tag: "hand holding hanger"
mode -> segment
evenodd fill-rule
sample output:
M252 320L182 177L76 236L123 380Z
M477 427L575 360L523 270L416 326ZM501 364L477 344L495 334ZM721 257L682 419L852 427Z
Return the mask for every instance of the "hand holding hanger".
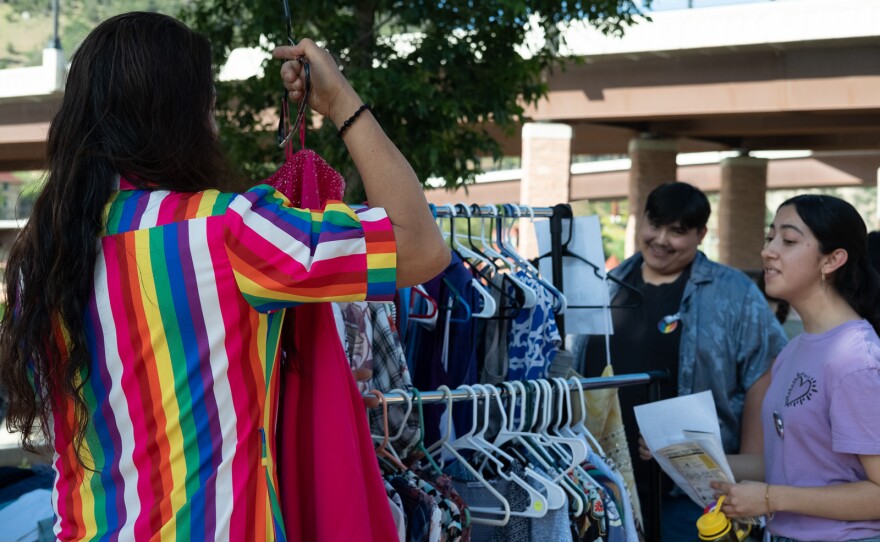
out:
M304 103L318 113L332 119L338 126L359 107L361 100L339 69L335 60L327 50L318 46L310 38L303 38L298 44L278 47L273 50L273 58L286 60L282 67L281 75L290 98L297 103Z
M422 186L411 165L387 136L360 97L343 75L330 53L309 39L303 39L295 45L277 47L273 52L273 57L285 60L281 70L281 76L292 100L304 103L336 125L362 181L371 206L384 209L391 223L396 244L398 288L420 284L432 278L448 265L450 256L427 204ZM300 57L309 62L310 85L307 89L305 69Z

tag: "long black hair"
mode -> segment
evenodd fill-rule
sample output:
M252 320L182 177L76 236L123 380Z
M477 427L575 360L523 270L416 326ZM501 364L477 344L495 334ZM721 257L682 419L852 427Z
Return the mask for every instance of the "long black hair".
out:
M819 242L819 249L822 254L829 254L835 250L842 249L848 253L847 262L828 276L833 286L851 307L880 333L880 276L867 259L867 229L864 221L855 208L844 200L832 196L808 194L796 196L781 203L780 208L791 205Z
M61 106L51 124L47 144L48 171L44 188L34 204L32 215L11 250L5 278L9 306L0 324L0 381L9 399L8 427L21 432L24 447L32 451L38 435L50 436L51 411L71 399L75 406L78 432L74 437L78 450L89 419L80 393L89 376L89 354L83 318L91 292L104 210L120 174L137 185L150 185L184 192L228 187L225 161L216 140L212 116L214 93L209 41L173 18L155 13L132 12L108 19L94 29L73 56Z

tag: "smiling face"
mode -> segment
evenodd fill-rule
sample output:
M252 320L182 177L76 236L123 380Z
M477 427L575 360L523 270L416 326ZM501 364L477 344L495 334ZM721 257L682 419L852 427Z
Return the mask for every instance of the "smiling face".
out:
M662 277L672 277L677 276L694 260L698 247L706 233L706 228L684 228L679 221L664 225L657 224L645 216L640 226L638 236L645 265L651 272Z
M768 231L764 248L761 253L764 267L765 291L770 296L793 303L800 299L808 298L821 287L823 265L825 259L820 251L820 244L811 231L800 217L792 204L780 207Z

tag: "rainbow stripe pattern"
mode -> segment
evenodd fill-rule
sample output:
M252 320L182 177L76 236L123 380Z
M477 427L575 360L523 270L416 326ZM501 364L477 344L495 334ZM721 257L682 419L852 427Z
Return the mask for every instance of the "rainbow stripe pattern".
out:
M279 335L286 308L307 302L393 299L396 277L396 247L390 222L381 208L354 210L338 202L330 202L322 212L297 209L272 188L263 184L239 195L214 191L184 193L135 188L123 180L105 210L105 229L96 263L93 293L88 307L87 330L91 363L83 393L91 418L78 461L73 436L75 417L71 402L62 403L53 415L55 482L52 501L56 512L55 535L62 540L285 540L276 491L275 425L279 371ZM63 344L64 331L59 329L55 338Z

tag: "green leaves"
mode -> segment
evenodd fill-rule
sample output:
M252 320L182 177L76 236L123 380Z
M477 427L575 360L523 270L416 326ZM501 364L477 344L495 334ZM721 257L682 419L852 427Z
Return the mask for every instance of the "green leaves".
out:
M597 0L576 2L553 0L448 0L422 1L364 0L358 1L290 0L294 38L311 37L334 53L343 72L364 100L373 104L373 111L386 132L406 156L423 182L430 177L443 178L450 189L473 180L479 172L479 157L490 156L500 160L500 147L481 126L488 121L510 131L523 121L523 105L535 103L548 92L541 75L564 60L556 55L560 32L558 26L584 19L607 33L618 34L640 14L633 0ZM218 84L218 120L223 140L234 163L251 179L263 179L284 157L274 142L274 126L265 126L280 106L279 62L269 60L264 78ZM192 0L183 11L184 20L213 41L215 65L220 68L233 48L286 43L286 28L280 1L246 2L242 0ZM316 150L344 175L351 189L346 197L355 202L363 198L359 180L333 125L308 131L307 146ZM521 46L529 40L535 31L547 38L541 45L533 45L527 58L521 55Z

